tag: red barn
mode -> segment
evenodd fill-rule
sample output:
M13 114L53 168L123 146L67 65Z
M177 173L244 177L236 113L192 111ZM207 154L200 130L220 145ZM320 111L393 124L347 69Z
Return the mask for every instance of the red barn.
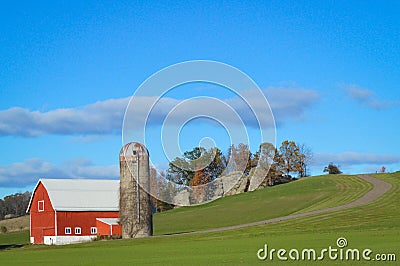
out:
M27 209L30 214L30 242L36 244L66 244L87 241L89 241L102 233L98 231L96 219L105 220L119 217L119 180L90 180L68 179L40 179L35 187ZM114 232L120 232L119 226L113 219Z

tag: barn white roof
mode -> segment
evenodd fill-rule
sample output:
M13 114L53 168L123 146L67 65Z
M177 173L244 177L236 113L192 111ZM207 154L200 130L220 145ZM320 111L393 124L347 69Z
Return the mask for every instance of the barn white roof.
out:
M42 183L46 189L50 198L53 208L57 211L119 211L119 180L101 180L79 179L40 179L35 187L34 192L31 198L31 201L38 185ZM31 203L30 201L27 211L29 211Z
M97 218L95 219L109 225L118 225L119 223L119 218Z

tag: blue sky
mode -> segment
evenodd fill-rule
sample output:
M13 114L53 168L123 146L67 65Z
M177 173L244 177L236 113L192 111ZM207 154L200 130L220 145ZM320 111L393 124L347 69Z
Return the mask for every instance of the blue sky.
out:
M31 189L39 177L96 178L118 178L118 153L122 145L121 132L123 113L130 96L152 74L170 65L189 60L211 60L223 62L241 70L251 77L265 93L277 122L276 137L279 144L284 138L307 144L314 152L314 161L311 167L312 174L320 174L323 166L331 162L340 164L345 173L359 173L374 172L384 166L390 171L400 170L399 134L400 94L400 22L398 1L254 1L234 3L226 1L149 2L135 1L102 2L92 1L40 1L2 4L0 15L0 196ZM228 143L226 131L214 124L195 120L184 128L179 141L183 149L197 145L202 137L211 136L223 150ZM166 101L177 102L192 97L210 95L222 100L232 100L232 94L211 84L190 84L165 95ZM154 141L149 150L155 165L166 165L159 142ZM156 140L161 125L154 123L148 132ZM254 128L248 127L250 137L256 134Z

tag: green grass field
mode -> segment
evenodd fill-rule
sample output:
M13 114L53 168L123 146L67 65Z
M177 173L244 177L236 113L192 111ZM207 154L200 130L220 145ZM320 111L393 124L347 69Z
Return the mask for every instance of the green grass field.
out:
M26 245L29 241L29 231L25 230L26 231L8 233L0 235L0 250L1 250L12 247Z
M367 205L275 223L222 232L172 236L161 236L143 239L104 241L65 246L27 246L0 251L0 263L7 265L42 264L66 265L133 264L185 265L224 264L228 265L247 264L279 264L290 263L295 266L300 262L272 260L259 261L255 253L267 243L270 248L300 249L309 248L320 250L329 246L335 247L337 237L345 237L348 242L348 248L371 249L375 253L394 253L400 260L400 217L399 213L400 193L400 173L375 175L379 178L394 185L382 198ZM289 184L223 199L206 205L192 208L181 208L155 217L155 227L157 234L188 231L216 227L229 224L227 220L231 219L231 224L238 224L260 218L265 219L278 215L328 207L348 202L359 197L370 189L369 185L355 177L335 176L325 176L306 179ZM0 235L0 246L4 243L5 236L9 241L20 241L28 235ZM241 210L229 209L233 207L253 208L267 212L264 216ZM360 261L350 261L349 265L381 264L396 265L396 261L383 263ZM268 205L261 209L257 206L276 202L291 204L273 208ZM328 265L343 264L343 261L332 261L325 259L322 264ZM197 224L185 224L195 220L192 216L199 217L203 220ZM310 202L300 202L311 198L306 194L313 194ZM305 261L306 265L321 263ZM210 216L212 213L217 214L217 220ZM240 201L246 201L248 205L241 205ZM295 199L297 194L299 203L290 199ZM172 225L173 219L180 221ZM225 211L222 215L215 210ZM231 218L220 218L225 215ZM168 228L167 221L171 223ZM244 215L253 217L242 217Z

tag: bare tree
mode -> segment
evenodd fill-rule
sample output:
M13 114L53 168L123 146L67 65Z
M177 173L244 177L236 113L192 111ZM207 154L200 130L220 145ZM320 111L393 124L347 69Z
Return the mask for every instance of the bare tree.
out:
M310 147L309 147L303 143L304 144L298 144L300 154L302 155L300 158L300 163L302 167L300 168L299 175L301 177L305 177L310 175L308 171L308 168L311 163L313 160L313 153Z

